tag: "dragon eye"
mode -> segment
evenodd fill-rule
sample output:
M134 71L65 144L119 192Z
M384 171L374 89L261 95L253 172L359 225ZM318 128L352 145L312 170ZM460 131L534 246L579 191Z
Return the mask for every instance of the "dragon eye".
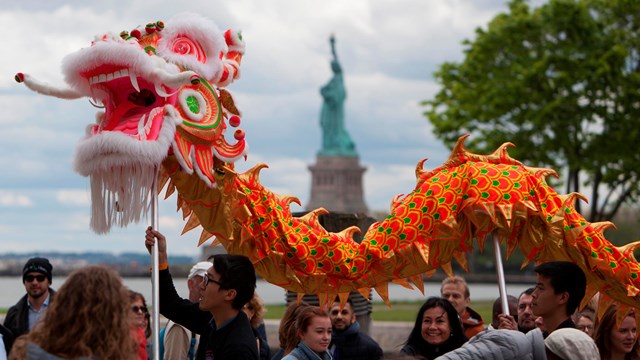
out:
M189 89L187 89L182 91L179 95L178 101L181 108L183 112L191 121L196 122L202 122L207 111L207 103L203 97L199 92Z
M177 54L184 55L191 55L195 57L198 61L202 63L206 63L207 58L205 53L200 43L189 38L185 36L177 36L172 42L171 47L172 51Z

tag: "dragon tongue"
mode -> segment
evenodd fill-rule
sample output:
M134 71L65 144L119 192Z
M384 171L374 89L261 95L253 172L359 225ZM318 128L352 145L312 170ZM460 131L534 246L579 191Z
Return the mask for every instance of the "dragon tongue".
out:
M115 111L111 115L108 120L107 125L103 126L103 130L110 130L116 127L120 121L127 112L133 108L137 106L137 105L129 101L125 101L125 102L116 107Z

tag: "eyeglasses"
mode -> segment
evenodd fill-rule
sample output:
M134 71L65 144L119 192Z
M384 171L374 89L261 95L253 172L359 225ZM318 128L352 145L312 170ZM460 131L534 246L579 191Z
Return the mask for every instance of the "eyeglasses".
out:
M203 281L205 289L207 287L209 283L214 283L221 287L222 289L222 283L209 277L208 275L205 275Z
M35 279L36 280L39 282L42 282L47 278L43 275L26 275L24 279L25 279L25 281L30 283L31 282Z
M131 305L131 310L135 313L141 312L146 314L148 311L147 307L143 306L141 306L133 305L132 307Z

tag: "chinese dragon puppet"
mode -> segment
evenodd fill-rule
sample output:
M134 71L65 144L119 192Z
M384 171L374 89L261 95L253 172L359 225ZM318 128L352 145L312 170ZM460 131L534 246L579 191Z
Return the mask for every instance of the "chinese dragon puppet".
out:
M167 197L177 191L178 205L186 222L184 232L202 226L200 245L213 236L228 252L248 256L261 276L275 285L300 293L318 294L323 304L338 296L344 301L352 289L367 294L372 287L388 302L387 284L391 281L423 290L423 274L430 275L439 267L451 275L451 261L455 259L466 270L466 253L472 250L475 238L481 249L486 236L493 234L506 244L508 256L517 248L525 255L525 263L559 260L573 261L586 272L588 285L584 303L600 291L600 310L613 301L618 301L621 318L633 307L640 307L640 266L632 254L638 243L615 248L602 234L612 223L589 223L572 206L580 194L559 195L545 183L545 176L556 175L552 170L528 167L508 156L507 143L489 155L476 155L464 149L465 136L459 140L447 162L431 171L423 170L424 159L416 167L417 184L409 194L397 196L391 203L389 217L370 226L360 244L352 240L355 226L336 233L328 232L318 223L318 216L327 212L320 208L301 217L293 217L288 206L298 198L274 194L260 183L259 174L266 164L258 164L243 174L234 171L234 162L245 157L248 149L243 131L237 128L230 142L225 137L227 126L238 127L241 117L227 86L238 78L245 47L241 34L233 30L221 31L211 22L195 14L180 14L166 23L156 22L120 33L97 35L90 46L67 56L62 67L68 87L54 87L20 72L15 79L38 93L69 99L86 97L102 108L77 147L74 164L76 171L90 178L92 193L92 228L99 233L140 219L149 207L150 192L166 189ZM158 189L152 189L155 172L159 173Z

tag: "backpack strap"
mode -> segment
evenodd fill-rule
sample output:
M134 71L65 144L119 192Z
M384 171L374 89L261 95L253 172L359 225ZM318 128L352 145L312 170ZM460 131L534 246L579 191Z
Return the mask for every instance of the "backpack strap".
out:
M196 338L196 334L193 332L191 332L191 338L189 350L188 355L188 359L190 360L194 360L195 356L195 350Z
M166 326L162 328L159 333L159 359L162 360L164 359L164 338L166 330Z

